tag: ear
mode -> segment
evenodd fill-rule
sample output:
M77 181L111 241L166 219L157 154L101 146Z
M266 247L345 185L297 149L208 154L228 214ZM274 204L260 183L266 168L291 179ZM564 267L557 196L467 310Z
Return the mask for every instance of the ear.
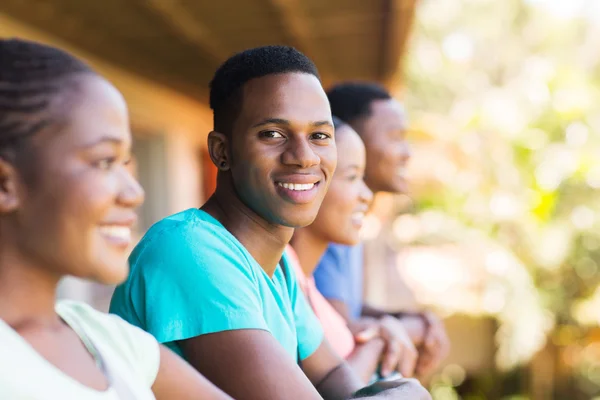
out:
M19 176L15 168L11 163L7 162L4 158L0 157L0 213L9 213L14 211L19 207L20 203L17 187L18 187L17 182Z
M230 162L229 141L228 137L224 134L216 131L211 131L208 136L208 151L212 161L215 166L221 171L226 171L230 169Z

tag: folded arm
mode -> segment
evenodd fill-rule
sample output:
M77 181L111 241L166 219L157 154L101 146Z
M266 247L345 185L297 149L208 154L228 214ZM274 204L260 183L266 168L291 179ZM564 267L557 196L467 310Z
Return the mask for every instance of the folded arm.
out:
M302 361L303 372L290 356L267 331L249 329L226 331L194 337L180 342L184 355L193 366L211 381L234 398L264 400L288 398L290 393L294 393L294 399L342 399L347 398L362 386L347 365L329 349L327 344L322 344L313 355Z
M160 346L160 366L152 390L157 400L168 400L172 399L189 400L233 400L226 394L210 382L182 359L164 346Z

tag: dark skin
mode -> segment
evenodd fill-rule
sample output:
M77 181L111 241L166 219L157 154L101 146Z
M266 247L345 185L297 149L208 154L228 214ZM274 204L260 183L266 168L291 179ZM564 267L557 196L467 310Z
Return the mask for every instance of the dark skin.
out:
M54 307L58 282L63 276L69 275L106 284L119 284L127 275L128 235L135 218L134 210L143 200L143 190L131 175L127 163L130 157L131 136L126 105L120 93L104 79L90 73L78 76L63 84L63 91L52 98L50 112L56 122L27 140L27 152L31 158L26 172L5 158L0 159L0 318L19 334L38 354L63 373L91 389L102 391L108 389L108 381L74 331L56 313ZM231 399L181 359L161 346L159 371L152 388L157 399ZM120 234L115 236L114 227L120 228Z
M348 245L356 245L360 240L359 232L364 218L372 199L372 193L363 181L365 166L365 147L357 133L349 125L343 125L336 130L336 142L338 149L338 165L331 184L314 222L309 226L297 229L291 243L297 251L298 258L306 276L311 276L330 243L338 243ZM401 343L394 338L385 342L385 332L367 327L363 331L356 333L356 345L354 350L346 360L364 382L368 382L378 370L381 360L384 369L393 370L397 369L405 376L412 375L417 356L417 352L409 337L405 335Z
M208 141L210 156L219 170L216 192L202 208L221 222L246 248L267 274L272 275L276 268L295 227L308 225L315 218L336 165L334 133L328 101L318 79L310 74L289 73L255 78L242 87L242 106L230 132L210 132ZM316 351L298 366L271 334L265 331L250 329L220 332L196 337L179 342L188 362L234 398L265 400L289 398L292 392L294 399L347 399L363 386L352 370L324 341ZM317 184L300 197L279 189L279 183ZM413 398L421 398L423 388L410 388ZM387 393L393 395L395 388Z
M405 169L411 155L409 146L406 139L407 121L404 109L394 98L386 100L376 100L371 103L370 114L357 120L349 121L353 128L360 133L365 145L367 157L365 173L365 182L375 194L383 192L396 193L405 193L408 189L406 180ZM419 347L419 355L415 370L416 374L423 377L434 371L448 354L450 345L443 324L439 318L431 313L406 314L399 312L392 313L364 304L362 310L362 316L357 320L352 320L347 305L340 300L330 299L330 303L347 320L352 331L361 332L366 329L378 327L386 332L390 340L398 340L403 337L404 331L408 333L415 346Z

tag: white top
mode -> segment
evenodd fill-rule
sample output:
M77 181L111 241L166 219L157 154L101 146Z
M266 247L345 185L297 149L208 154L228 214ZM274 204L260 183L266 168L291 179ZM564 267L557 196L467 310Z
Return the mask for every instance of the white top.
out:
M154 337L138 328L128 324L119 317L102 313L83 303L68 301L62 301L56 304L56 310L60 317L76 331L81 330L95 346L107 366L125 382L137 400L155 400L151 388L157 375L160 363L159 346ZM100 391L89 388L64 373L36 352L34 348L0 318L0 400L53 400L62 399L85 400L120 400L115 389L111 388L105 391Z

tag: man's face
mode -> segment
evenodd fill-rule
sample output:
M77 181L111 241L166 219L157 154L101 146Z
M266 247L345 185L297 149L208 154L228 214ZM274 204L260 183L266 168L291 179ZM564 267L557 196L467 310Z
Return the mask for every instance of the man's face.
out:
M315 219L336 166L337 158L331 112L327 97L318 79L314 75L299 73L287 73L266 76L249 81L243 87L241 111L233 126L231 150L232 157L231 170L234 188L244 204L269 223L291 227L300 227L308 225Z
M355 127L362 137L366 147L367 157L365 177L365 181L373 192L405 193L408 189L405 175L406 165L410 157L410 149L406 137L407 122L404 110L398 101L391 99L372 101L370 108L370 115L357 123Z

